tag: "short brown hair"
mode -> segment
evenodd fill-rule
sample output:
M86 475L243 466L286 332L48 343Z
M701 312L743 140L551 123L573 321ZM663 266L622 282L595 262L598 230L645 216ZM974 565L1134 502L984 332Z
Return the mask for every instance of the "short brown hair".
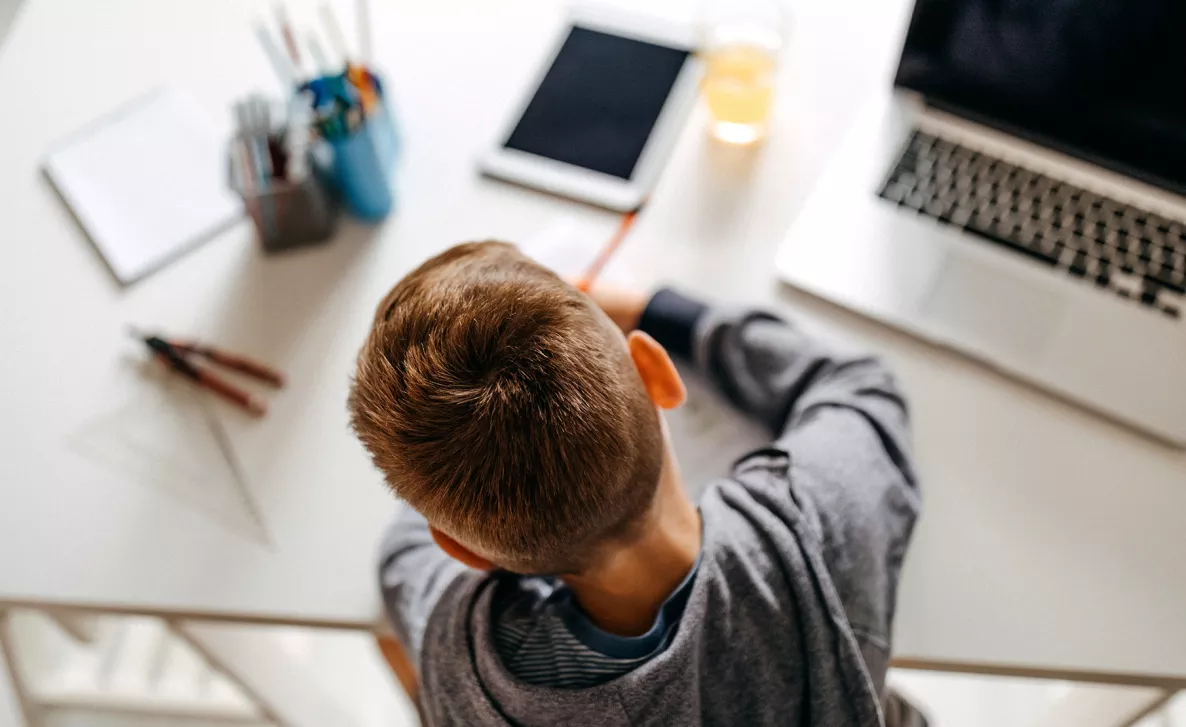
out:
M589 564L601 542L626 534L653 500L664 456L659 418L615 326L586 296L506 243L485 242L459 245L427 261L397 284L381 303L360 356L349 399L353 428L394 491L434 524L504 566L523 573L578 572Z

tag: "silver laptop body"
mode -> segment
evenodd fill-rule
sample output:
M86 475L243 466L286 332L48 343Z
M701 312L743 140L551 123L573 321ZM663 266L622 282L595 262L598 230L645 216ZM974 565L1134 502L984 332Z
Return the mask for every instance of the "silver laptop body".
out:
M1122 222L1126 205L1158 215L1163 224L1186 222L1186 198L960 117L927 107L920 93L886 88L859 116L777 254L777 270L787 283L930 341L957 350L1168 442L1186 446L1186 302L1174 289L1153 287L1156 300L1149 302L1144 270L1124 273L1117 254L1109 273L1100 274L1101 259L1075 260L1075 251L1057 245L1043 252L1034 242L1035 257L968 230L968 211L960 210L956 219L944 219L910 207L928 204L919 198L894 200L902 189L886 190L903 150L923 143L962 154L961 161L995 159L1026 171L1046 187L1079 188L1116 202L1104 210ZM1042 228L1058 213L1038 214L1027 221ZM959 204L950 200L933 202L940 217ZM1175 275L1176 260L1166 254L1164 273ZM1041 233L1032 229L1017 231L1022 238ZM998 227L1018 224L1014 219L998 222Z

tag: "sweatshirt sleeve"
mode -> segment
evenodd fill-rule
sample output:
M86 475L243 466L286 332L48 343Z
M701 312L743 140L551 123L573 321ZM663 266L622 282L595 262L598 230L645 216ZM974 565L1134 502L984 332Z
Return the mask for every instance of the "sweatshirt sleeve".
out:
M776 482L779 497L767 501L803 512L820 540L820 547L853 629L886 660L899 571L921 500L910 450L907 409L891 372L875 357L842 353L770 314L752 310L733 312L713 309L673 291L661 290L652 298L640 320L640 326L675 356L693 364L741 411L765 425L773 437L769 447L738 460L734 478L745 487L769 487L769 477L751 479L744 472L772 452L790 462L784 478Z
M449 556L435 544L425 518L401 501L399 511L383 540L380 557L380 584L386 613L398 638L412 663L419 669L424 636L431 613L448 586L459 576L469 569Z

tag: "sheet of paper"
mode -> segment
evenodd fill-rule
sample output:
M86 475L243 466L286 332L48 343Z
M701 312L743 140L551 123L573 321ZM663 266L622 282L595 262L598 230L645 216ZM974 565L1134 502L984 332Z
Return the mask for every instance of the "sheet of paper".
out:
M572 278L579 276L593 263L606 241L597 237L588 230L583 228L572 217L558 217L519 244L520 250L528 256L563 277Z
M687 399L681 408L663 412L664 418L685 485L693 496L698 498L708 484L729 474L734 463L746 454L769 443L772 435L754 420L743 415L699 373L682 363L679 367L687 390Z
M242 213L241 201L227 189L225 145L196 101L177 90L160 90L95 123L46 155L44 170L120 282L127 284L151 272L226 226Z
M679 368L688 392L687 402L678 409L664 412L664 417L686 485L694 496L698 496L711 481L727 475L735 461L745 454L770 442L770 434L754 421L739 413L703 376L688 365L680 364ZM560 218L547 225L519 246L524 253L563 276L574 277L583 272L594 260L605 240L591 234L571 218ZM608 284L622 283L630 278L614 257L603 270L600 280ZM629 238L623 244L630 245Z

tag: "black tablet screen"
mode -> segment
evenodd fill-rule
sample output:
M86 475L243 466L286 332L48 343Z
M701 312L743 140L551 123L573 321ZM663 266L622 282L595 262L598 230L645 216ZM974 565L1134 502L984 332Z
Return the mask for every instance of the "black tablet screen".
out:
M686 51L578 27L573 27L531 101L505 143L506 147L629 180L663 107L690 53Z

